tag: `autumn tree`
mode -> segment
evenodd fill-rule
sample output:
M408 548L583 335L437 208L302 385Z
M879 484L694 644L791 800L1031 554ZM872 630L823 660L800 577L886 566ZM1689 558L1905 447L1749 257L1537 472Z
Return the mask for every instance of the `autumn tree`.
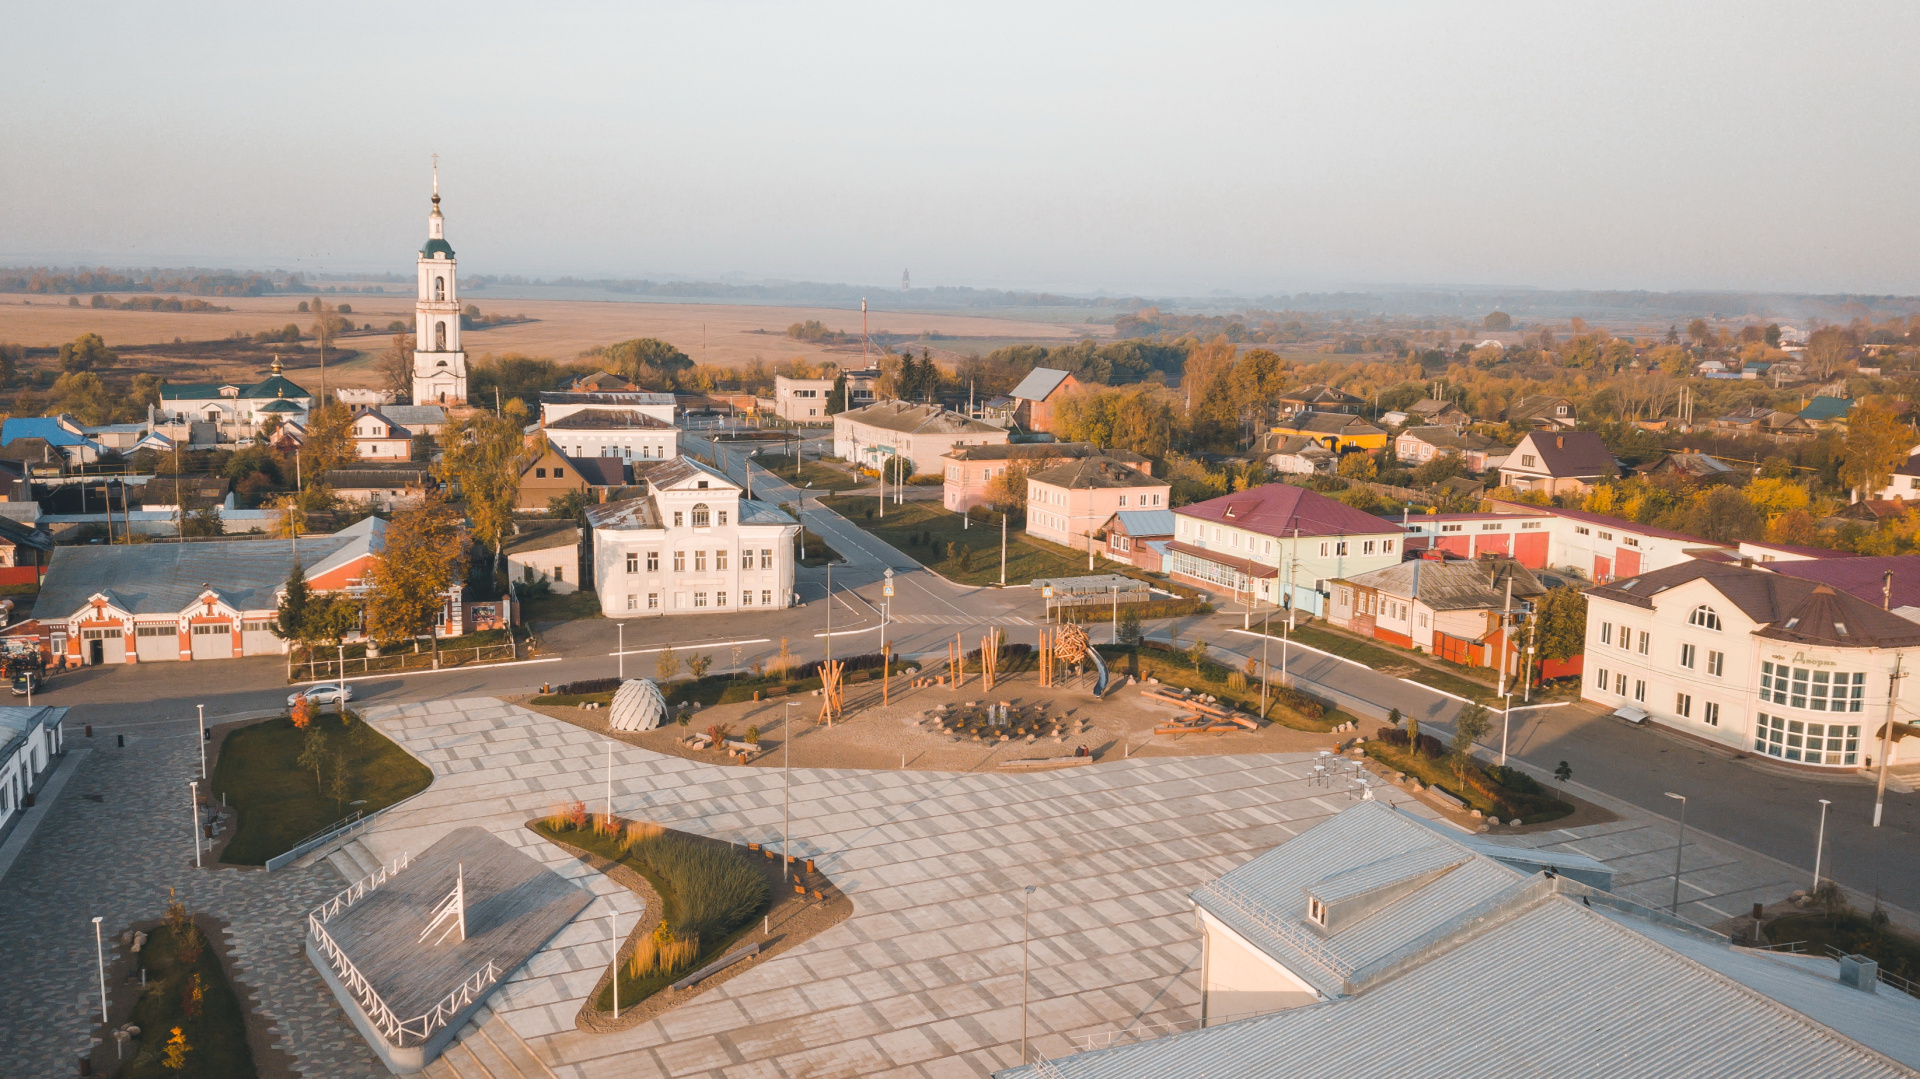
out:
M1463 781L1473 758L1473 748L1476 740L1485 734L1491 725L1490 713L1486 707L1476 702L1463 706L1455 719L1455 729L1450 748L1456 775Z
M511 525L522 471L534 455L523 434L528 413L518 400L509 401L499 413L474 411L443 432L443 458L433 469L435 477L450 485L457 483L475 534L490 545L498 560L505 561L500 549Z
M396 641L427 636L433 641L436 668L439 654L435 629L446 602L446 593L465 577L468 563L468 535L458 514L431 492L419 504L398 510L386 528L382 553L368 576L367 631L377 641Z
M296 561L283 589L281 600L275 615L274 628L275 635L286 641L301 642L306 641L308 610L312 597L302 564Z
M81 372L111 366L119 361L117 355L106 347L100 334L87 333L68 343L62 344L59 349L58 360L61 370L67 372Z
M1568 585L1549 590L1536 601L1534 637L1540 658L1552 660L1566 660L1585 652L1587 602L1584 592L1577 586Z
M1487 315L1483 320L1484 328L1491 331L1501 331L1510 328L1512 324L1512 317L1503 311L1495 310Z
M682 374L694 366L693 361L677 347L655 338L639 338L616 343L605 348L603 353L612 372L621 375L637 385L652 389L671 389Z
M400 398L410 398L412 386L413 353L416 348L416 338L410 333L396 333L393 338L389 348L382 352L376 362L376 369L384 389Z
M1823 379L1831 377L1844 363L1858 343L1858 338L1850 329L1837 326L1827 326L1814 331L1808 339L1805 355L1808 365L1815 377Z
M307 434L301 449L303 484L320 484L327 473L358 458L358 451L352 440L352 409L339 401L323 401L310 414Z
M1154 386L1142 386L1116 390L1094 391L1068 396L1056 406L1054 416L1055 435L1062 440L1090 442L1103 448L1128 450L1159 462L1166 457L1180 424L1174 401L1165 390Z
M1862 489L1868 498L1885 486L1894 469L1904 462L1916 440L1914 431L1902 423L1890 409L1874 403L1862 403L1849 413L1839 478L1846 487Z

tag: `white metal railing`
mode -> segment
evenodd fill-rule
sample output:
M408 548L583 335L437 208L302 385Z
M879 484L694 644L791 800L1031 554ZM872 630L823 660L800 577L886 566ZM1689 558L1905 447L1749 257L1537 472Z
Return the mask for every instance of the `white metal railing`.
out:
M369 875L353 883L329 900L313 909L309 915L310 927L324 924L366 895L375 890L409 865L411 856L404 852L390 863L385 863Z
M1344 982L1353 972L1353 966L1308 932L1292 924L1224 879L1216 879L1202 890L1219 899L1302 953L1311 961Z
M1049 1061L1044 1059L1034 1063L1032 1067L1035 1074L1042 1079L1065 1079L1062 1073Z
M343 983L384 1038L396 1047L427 1040L433 1033L450 1022L481 995L482 990L498 981L502 973L491 959L422 1015L407 1019L399 1018L326 929L327 922L409 866L409 855L405 854L351 885L336 896L309 912L309 935Z
M1876 971L1878 982L1910 997L1920 997L1920 984L1901 976L1890 973L1879 967ZM1846 958L1851 954L1829 944L1824 946L1828 957L1838 960Z

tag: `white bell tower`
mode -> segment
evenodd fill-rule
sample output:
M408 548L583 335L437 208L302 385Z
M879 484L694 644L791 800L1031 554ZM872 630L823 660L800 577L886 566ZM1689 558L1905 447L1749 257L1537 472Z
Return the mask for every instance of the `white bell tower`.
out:
M432 209L429 218L429 238L419 251L416 314L416 350L413 357L412 398L414 404L460 405L466 403L468 375L466 357L460 346L460 304L457 298L457 279L455 253L444 237L444 222L439 203L436 153L433 177Z

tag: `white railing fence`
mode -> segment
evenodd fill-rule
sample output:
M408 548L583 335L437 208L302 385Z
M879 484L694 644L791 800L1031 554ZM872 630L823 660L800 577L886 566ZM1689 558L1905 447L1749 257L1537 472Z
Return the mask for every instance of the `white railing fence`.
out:
M385 863L369 875L353 883L329 900L310 911L310 923L324 924L357 901L387 882L392 876L405 869L410 863L410 855L404 852L390 863Z
M1309 932L1292 924L1226 880L1217 878L1203 890L1216 897L1289 945L1300 951L1309 959L1343 981L1352 975L1353 967Z

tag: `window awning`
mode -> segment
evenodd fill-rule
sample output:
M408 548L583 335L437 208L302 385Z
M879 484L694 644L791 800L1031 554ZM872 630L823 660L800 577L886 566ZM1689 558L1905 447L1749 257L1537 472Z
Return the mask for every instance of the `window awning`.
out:
M1177 540L1169 542L1169 550L1228 568L1252 578L1276 578L1280 572L1276 567L1264 565L1250 560L1198 547Z
M1636 724L1643 723L1649 718L1649 712L1637 706L1629 704L1624 704L1611 714Z

